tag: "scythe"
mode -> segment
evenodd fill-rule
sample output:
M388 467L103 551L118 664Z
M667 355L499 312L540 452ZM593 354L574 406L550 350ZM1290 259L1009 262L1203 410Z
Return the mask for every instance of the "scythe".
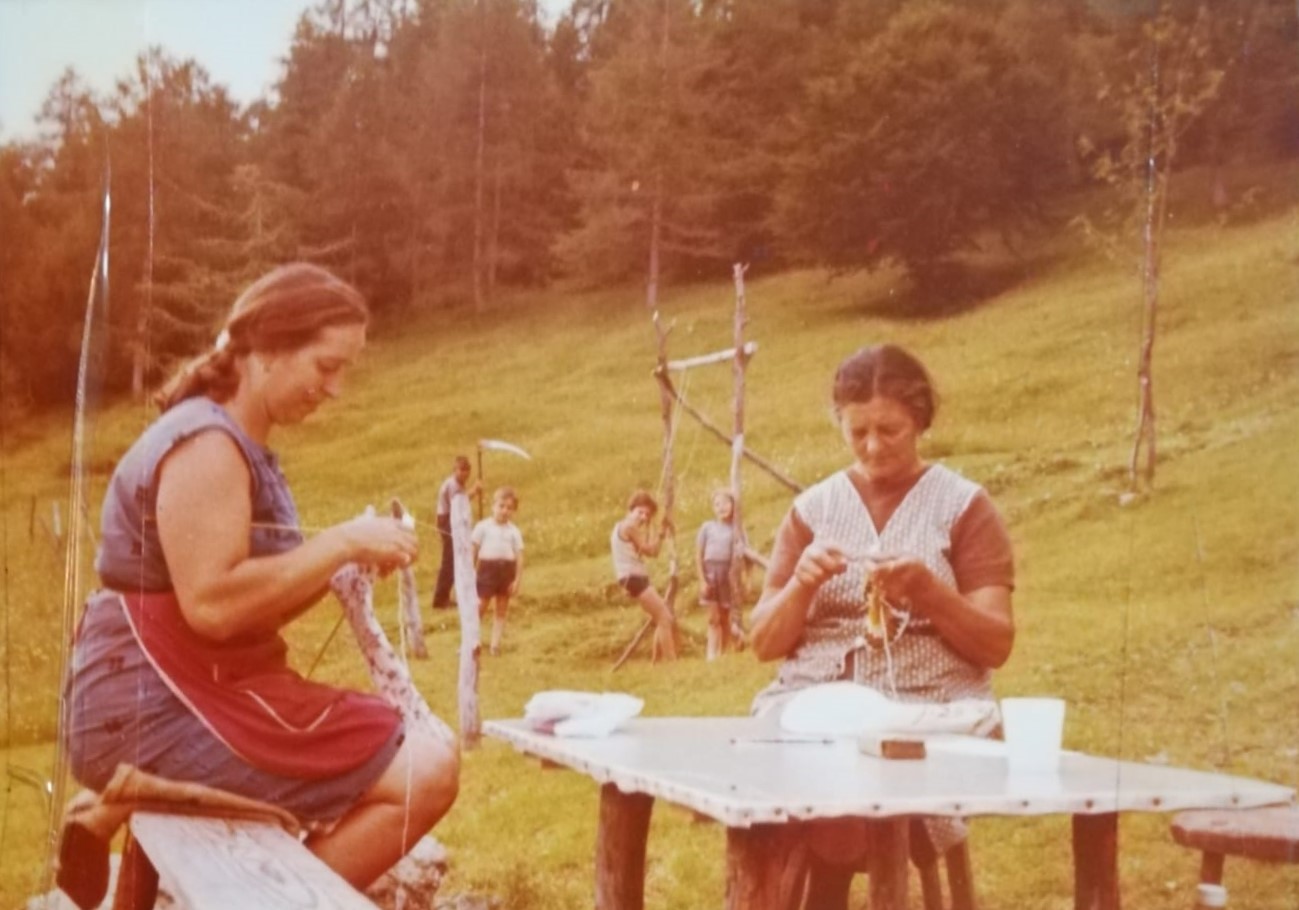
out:
M507 452L527 460L532 460L530 454L522 448L509 442L493 439L479 439L477 445L477 465L479 488L477 500L479 520L483 515L483 450Z

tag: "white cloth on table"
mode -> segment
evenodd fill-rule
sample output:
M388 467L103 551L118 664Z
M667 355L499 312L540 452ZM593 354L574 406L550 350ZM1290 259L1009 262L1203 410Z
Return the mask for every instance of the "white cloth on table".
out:
M524 720L535 729L563 737L600 737L609 735L624 723L641 712L644 703L642 699L623 693L599 693L565 690L549 690L534 694L525 707Z
M838 681L803 688L788 699L780 714L780 727L786 731L799 734L858 736L865 734L892 733L915 735L946 733L988 735L1000 721L996 702L984 699L962 699L945 703L896 702L873 688L848 681Z

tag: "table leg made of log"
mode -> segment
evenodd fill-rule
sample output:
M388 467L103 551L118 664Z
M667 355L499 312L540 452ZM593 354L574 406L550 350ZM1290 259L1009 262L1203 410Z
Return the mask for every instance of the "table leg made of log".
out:
M646 848L650 820L654 798L645 794L621 792L614 783L601 786L595 862L595 910L643 910Z
M1118 813L1103 813L1092 815L1077 814L1072 817L1072 828L1075 888L1075 910L1120 910L1120 899L1118 875Z

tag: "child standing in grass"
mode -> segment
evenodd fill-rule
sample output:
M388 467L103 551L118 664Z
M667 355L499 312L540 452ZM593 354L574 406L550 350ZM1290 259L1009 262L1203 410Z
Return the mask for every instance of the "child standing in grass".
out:
M480 602L480 617L485 615L490 601L495 600L490 648L491 655L498 655L505 626L510 599L518 593L523 567L523 541L521 533L511 520L518 507L518 499L513 489L507 486L496 490L493 497L491 517L478 522L472 532L471 539L474 563L476 568L476 587Z
M697 534L696 569L703 589L699 601L710 609L707 639L707 659L711 661L727 650L731 642L732 616L734 601L731 571L735 539L734 518L735 505L734 494L728 489L718 489L713 493L711 501L715 518L704 523Z

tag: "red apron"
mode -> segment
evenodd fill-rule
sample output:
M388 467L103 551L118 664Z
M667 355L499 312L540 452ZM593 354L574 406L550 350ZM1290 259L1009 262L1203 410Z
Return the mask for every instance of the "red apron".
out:
M296 778L326 779L360 767L388 741L401 720L396 710L379 697L306 680L286 664L287 646L278 633L240 642L216 643L197 635L185 621L174 593L121 594L128 619L142 650L175 695L193 711L215 735L252 766L268 772Z

